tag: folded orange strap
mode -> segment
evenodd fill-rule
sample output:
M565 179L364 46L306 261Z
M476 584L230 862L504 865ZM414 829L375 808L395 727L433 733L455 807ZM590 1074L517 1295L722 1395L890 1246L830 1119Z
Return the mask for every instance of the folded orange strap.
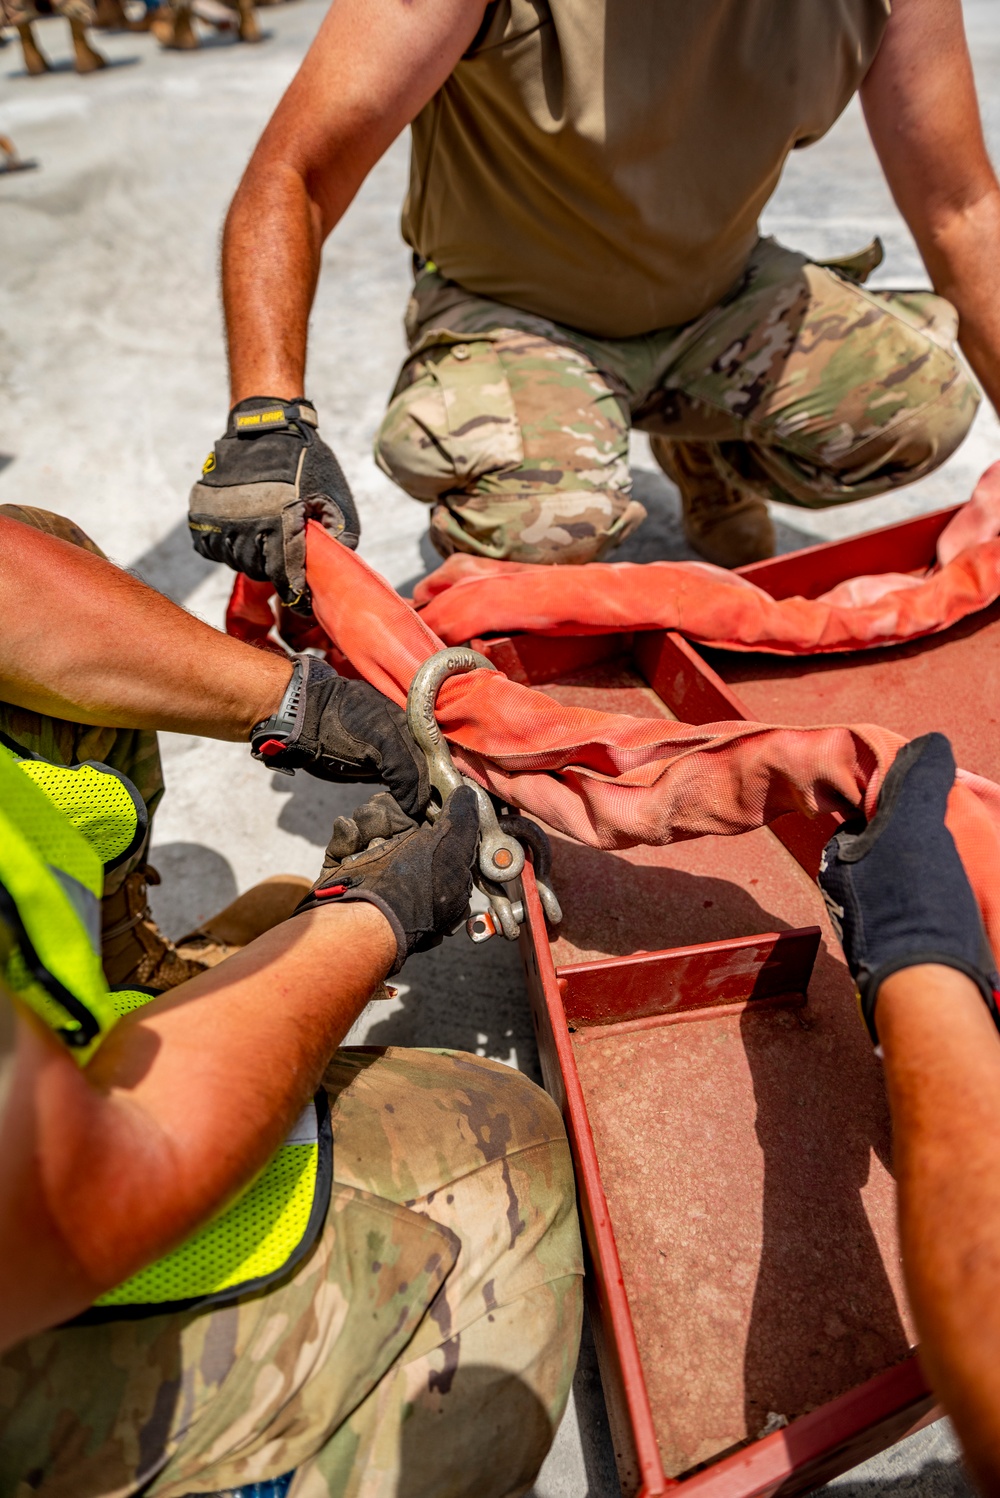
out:
M415 588L414 600L428 626L448 644L465 641L485 632L526 631L550 635L603 633L660 628L674 629L696 642L733 650L789 655L833 653L888 646L939 632L994 602L1000 595L1000 462L986 471L969 503L956 514L938 540L938 566L923 578L891 573L851 579L818 598L791 597L777 600L745 578L701 562L607 563L571 568L500 562L457 553Z
M581 842L604 848L667 843L708 834L735 834L766 824L788 811L847 813L860 806L871 816L883 778L904 739L875 725L780 728L738 721L699 726L573 708L485 669L445 681L437 699L437 718L462 769L500 796ZM443 644L416 612L368 565L310 521L307 533L307 572L317 619L337 648L363 677L402 706L416 668ZM963 773L949 802L949 820L997 951L1000 947L1000 787Z

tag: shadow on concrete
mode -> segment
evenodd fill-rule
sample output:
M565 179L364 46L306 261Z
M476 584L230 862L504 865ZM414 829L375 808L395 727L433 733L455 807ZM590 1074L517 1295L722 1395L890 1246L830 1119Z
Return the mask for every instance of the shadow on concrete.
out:
M589 1309L585 1306L579 1357L573 1383L573 1398L577 1419L587 1484L586 1491L578 1498L616 1498L620 1491L612 1441L601 1383Z
M48 71L40 77L76 72L72 59L66 58L54 60L50 56ZM122 58L105 58L106 67L101 72L135 65L143 60L139 55ZM23 67L5 74L10 80L25 80L29 79L37 85L39 78L29 74ZM43 21L49 17L42 17Z
M411 596L415 587L422 579L438 569L443 563L443 559L432 544L428 531L424 531L419 540L419 549L423 570L414 574L398 586L397 590L402 596L407 597Z
M271 791L282 799L276 822L283 831L303 838L324 851L331 837L335 819L340 816L348 816L382 786L374 784L343 784L321 780L300 771L291 777L277 773L271 775ZM321 860L317 860L317 875Z
M14 461L14 455L4 453L0 453L0 473Z
M699 555L686 540L683 533L679 495L675 486L658 470L633 467L633 495L647 510L647 520L607 559L611 561L646 562L662 560L699 560ZM776 552L783 553L818 543L823 538L808 529L776 521Z
M168 937L175 940L193 930L236 898L238 891L236 878L228 861L215 850L196 842L155 843L150 852L150 862L161 877L161 884L149 887L150 904L157 922Z
M887 1498L940 1498L976 1498L976 1493L959 1462L932 1461L914 1470L886 1478L876 1478L858 1481L846 1477L819 1491L833 1498Z
M179 521L156 543L132 562L127 570L180 605L186 601L217 564L207 560L194 550L186 517Z

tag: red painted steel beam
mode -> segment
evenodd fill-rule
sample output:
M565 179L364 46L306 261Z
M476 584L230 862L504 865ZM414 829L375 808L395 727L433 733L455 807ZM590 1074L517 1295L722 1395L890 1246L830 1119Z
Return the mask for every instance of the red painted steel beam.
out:
M954 506L839 541L822 543L737 569L738 573L777 599L795 596L814 598L848 578L884 572L912 572L926 569L934 557L937 539L960 506Z
M565 965L555 970L568 1023L575 1027L603 1026L655 1016L676 1015L681 1012L785 997L804 998L819 946L820 927L812 927Z

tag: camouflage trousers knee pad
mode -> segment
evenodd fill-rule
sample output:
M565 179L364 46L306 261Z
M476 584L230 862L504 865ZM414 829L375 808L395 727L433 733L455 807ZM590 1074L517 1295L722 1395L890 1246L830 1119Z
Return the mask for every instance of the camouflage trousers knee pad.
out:
M496 327L485 334L462 335L435 328L422 337L403 370L374 445L379 467L414 498L432 504L431 538L442 556L460 551L492 558L537 563L584 563L604 556L641 523L646 510L631 498L628 460L629 414L583 352L527 330Z
M646 516L645 508L626 494L585 491L558 491L552 494L512 495L491 493L449 497L433 507L429 528L430 539L442 558L459 551L496 559L539 564L577 565L601 560L634 531Z
M949 303L929 292L868 290L849 266L825 267L770 240L760 240L734 293L688 325L623 339L600 338L468 292L428 266L418 275L406 321L411 347L374 446L378 465L411 496L432 505L431 535L437 550L529 562L586 562L604 557L645 518L643 508L631 499L628 459L631 426L702 451L723 482L755 496L816 508L869 498L923 478L952 454L973 421L980 396L957 351L957 315Z

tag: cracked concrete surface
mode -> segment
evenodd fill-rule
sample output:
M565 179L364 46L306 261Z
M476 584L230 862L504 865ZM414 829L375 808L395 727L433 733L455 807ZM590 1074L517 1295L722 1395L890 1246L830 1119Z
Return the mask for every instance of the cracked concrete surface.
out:
M24 77L16 44L0 49L0 128L41 170L0 180L0 499L69 513L116 559L211 622L220 625L231 578L192 553L184 520L187 491L227 409L222 332L216 290L217 242L223 214L256 138L324 13L322 0L300 0L262 15L268 39L255 49L215 39L194 55L164 53L145 35L102 38L112 65L105 73L80 79L70 71L66 27L45 22L38 31L58 70L38 80ZM424 510L393 487L371 461L371 441L403 352L401 320L408 284L408 257L396 227L406 174L406 142L400 139L376 169L324 252L324 271L313 319L308 390L357 496L364 523L363 554L403 590L437 561L423 537ZM333 815L352 809L363 792L265 774L240 746L164 736L168 795L156 827L155 860L165 879L154 900L165 929L179 935L266 873L284 869L314 875ZM354 1032L371 1042L455 1046L506 1061L537 1077L537 1062L517 954L500 941L475 950L462 937L409 963L397 1000L372 1008ZM764 222L767 230L817 256L847 252L881 233L888 256L873 285L927 285L919 258L878 171L856 105L821 144L793 158ZM984 410L966 444L938 474L891 497L818 513L778 507L781 549L852 533L964 498L986 464L1000 456L1000 424ZM536 1487L537 1498L611 1498L617 1489L592 1349L586 1341L570 1409ZM949 1430L941 1423L835 1482L840 1498L890 1491L946 1498L968 1493ZM633 444L636 487L651 519L618 555L632 559L686 556L673 489L656 471L642 437ZM1000 9L994 0L966 0L966 12L990 138L1000 146Z

